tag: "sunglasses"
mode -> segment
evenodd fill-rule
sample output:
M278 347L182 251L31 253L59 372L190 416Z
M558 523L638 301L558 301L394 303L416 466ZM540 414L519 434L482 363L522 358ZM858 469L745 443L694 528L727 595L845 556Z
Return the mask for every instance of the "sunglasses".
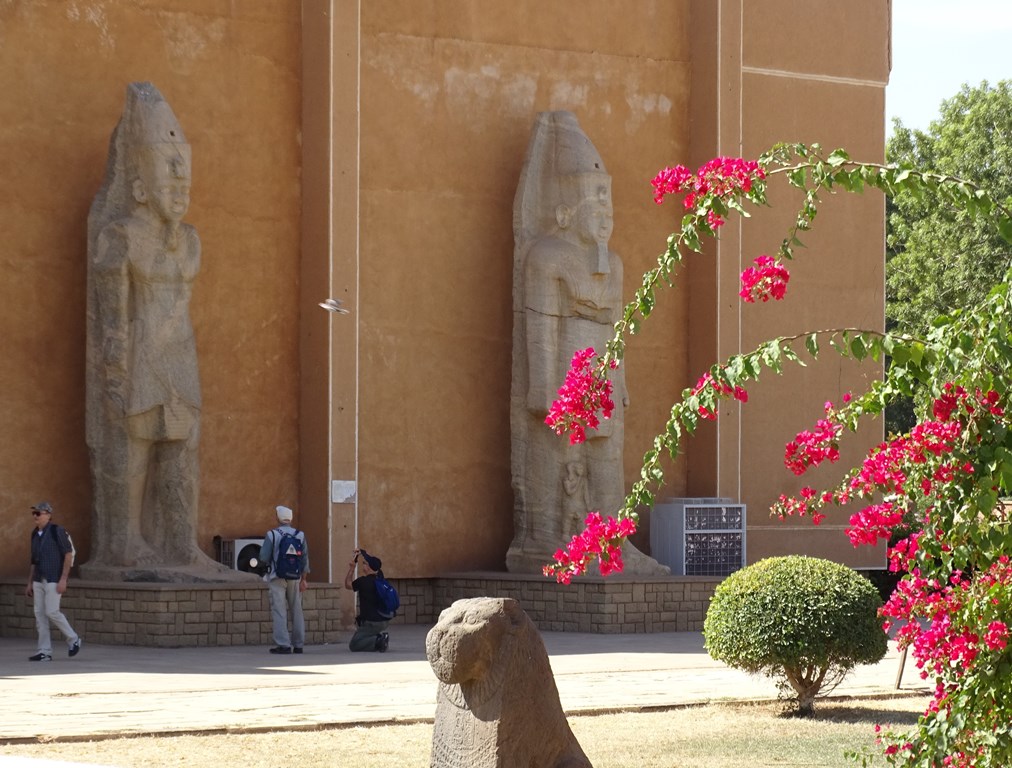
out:
M31 513L33 517L38 517L42 515L47 515L52 513L45 511L40 511L36 510Z

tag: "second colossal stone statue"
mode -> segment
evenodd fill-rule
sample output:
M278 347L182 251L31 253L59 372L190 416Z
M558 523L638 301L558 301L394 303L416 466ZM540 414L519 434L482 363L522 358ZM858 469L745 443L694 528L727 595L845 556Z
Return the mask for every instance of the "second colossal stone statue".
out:
M574 352L591 347L601 354L622 311L622 261L609 247L613 226L611 180L597 151L570 112L546 112L537 116L514 202L514 321L511 399L512 469L514 496L514 539L507 554L507 567L511 572L538 573L581 527L588 511L613 514L622 506L625 496L623 463L624 411L629 402L621 366L613 376L615 412L595 430L588 430L586 443L571 445L543 423L568 369ZM666 575L670 570L628 545L622 550L626 573Z
M105 179L89 212L86 427L93 483L92 555L81 568L83 577L103 580L182 581L222 577L227 571L201 551L197 543L198 459L201 401L195 341L189 315L192 284L200 266L200 242L194 227L181 221L188 210L191 179L191 149L170 106L151 83L128 85L125 109L111 139Z

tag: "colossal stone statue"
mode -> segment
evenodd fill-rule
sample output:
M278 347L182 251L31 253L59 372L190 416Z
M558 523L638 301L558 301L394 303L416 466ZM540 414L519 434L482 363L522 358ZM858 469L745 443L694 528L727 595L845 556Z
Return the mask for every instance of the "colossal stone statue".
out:
M88 219L86 424L93 488L92 556L81 568L83 577L103 580L180 581L222 576L226 570L205 555L197 546L198 444L201 401L194 336L188 309L192 284L200 265L200 242L194 227L181 222L188 209L191 178L191 152L176 117L157 89L148 82L128 85L124 112L112 136L104 181L92 204Z
M507 598L476 598L457 601L443 612L426 639L426 655L439 682L430 765L435 768L592 768L571 730L563 710L545 647L533 623L515 600Z
M614 514L622 505L625 497L623 464L624 412L629 402L621 366L613 376L615 411L582 444L572 445L545 426L544 419L567 373L574 352L591 347L601 354L622 311L622 261L608 246L613 226L611 180L595 148L570 112L550 112L537 115L514 202L513 357L511 397L512 471L514 495L514 538L506 557L510 572L538 573L581 527L588 511ZM664 575L670 571L628 544L622 549L626 573Z

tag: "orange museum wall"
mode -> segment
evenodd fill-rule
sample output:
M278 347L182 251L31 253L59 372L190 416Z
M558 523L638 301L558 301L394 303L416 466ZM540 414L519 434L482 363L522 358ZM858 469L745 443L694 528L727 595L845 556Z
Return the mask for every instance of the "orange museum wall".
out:
M612 246L624 257L628 296L662 248L678 212L653 206L648 180L664 164L699 162L720 149L726 154L757 152L770 141L815 136L881 153L881 99L854 103L865 112L835 134L831 112L794 122L773 119L792 97L759 70L810 65L768 60L780 46L748 47L736 102L755 130L734 135L731 117L699 95L729 69L721 34L702 5L687 0L559 3L523 0L500 7L476 0L399 0L238 3L165 0L81 8L61 3L13 3L0 8L0 137L12 160L0 207L10 214L0 295L0 412L9 437L0 448L2 543L20 547L29 528L27 505L50 497L87 558L90 485L83 427L85 238L87 209L103 173L108 137L118 118L127 81L149 79L163 90L194 147L194 186L189 220L201 234L205 260L192 299L204 398L201 450L201 543L211 552L211 537L258 534L273 523L273 505L291 502L315 545L316 578L342 579L346 543L355 524L359 543L382 554L392 576L422 577L450 571L501 568L512 531L508 415L511 339L512 201L535 112L564 108L575 112L613 175L616 223ZM662 295L660 306L628 349L627 485L678 391L694 382L699 365L734 352L716 330L740 319L725 292L740 256L721 249L714 265L688 271L684 285ZM714 469L737 460L729 435L703 442L671 470L664 495L740 491L754 515L772 491L765 471L782 447L765 427L766 408L741 424L741 456L751 456L741 489ZM881 204L874 201L847 210L830 228L827 249L881 275ZM357 478L357 522L343 511L328 524L328 500L308 491L305 477ZM352 290L354 311L327 337L327 320L309 299L330 287ZM851 285L829 304L838 309L857 305L873 320L881 314L881 285ZM888 33L876 0L861 0L871 15L852 57L878 50ZM791 401L820 404L826 395L803 382L788 390ZM781 328L775 312L769 320L749 322L742 341ZM332 220L338 231L332 246L310 235ZM741 10L737 22L758 29L750 4L724 3ZM799 280L824 283L819 258ZM335 88L333 103L315 102L330 78ZM725 246L751 252L754 233ZM872 80L882 69L845 77Z
M197 339L203 399L201 448L200 544L211 554L213 535L238 536L263 532L273 521L273 505L297 501L297 326L293 306L298 283L300 192L299 123L300 98L300 22L291 2L239 3L175 0L171 2L113 3L14 2L0 6L0 144L4 148L5 177L0 196L6 238L0 287L0 418L6 438L0 446L0 545L26 555L3 567L4 576L26 576L30 503L49 498L74 536L80 562L87 558L90 546L90 481L84 435L84 340L87 211L104 173L109 137L121 113L128 81L154 81L172 106L193 148L193 191L188 219L202 238L203 259L191 306Z
M361 25L361 236L359 306L359 541L380 550L399 576L428 576L453 570L502 569L512 532L509 416L512 316L512 203L535 113L546 110L571 109L600 152L613 178L616 226L611 245L624 259L628 293L660 251L673 220L652 203L649 181L658 168L686 155L688 144L689 53L686 3L617 3L594 0L572 14L573 5L527 1L500 7L478 2L420 4L404 1L363 4ZM632 403L627 415L626 474L632 478L685 375L684 301L678 290L669 292L653 320L630 347L626 364ZM670 481L676 490L685 480L675 471Z

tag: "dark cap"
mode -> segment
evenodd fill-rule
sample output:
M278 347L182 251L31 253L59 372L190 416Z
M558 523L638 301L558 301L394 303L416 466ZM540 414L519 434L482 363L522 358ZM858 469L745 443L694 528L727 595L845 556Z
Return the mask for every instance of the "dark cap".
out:
M52 514L52 507L50 503L46 501L44 501L30 507L32 510Z
M382 568L382 563L381 559L367 553L364 549L360 549L360 555L373 571L378 571Z

